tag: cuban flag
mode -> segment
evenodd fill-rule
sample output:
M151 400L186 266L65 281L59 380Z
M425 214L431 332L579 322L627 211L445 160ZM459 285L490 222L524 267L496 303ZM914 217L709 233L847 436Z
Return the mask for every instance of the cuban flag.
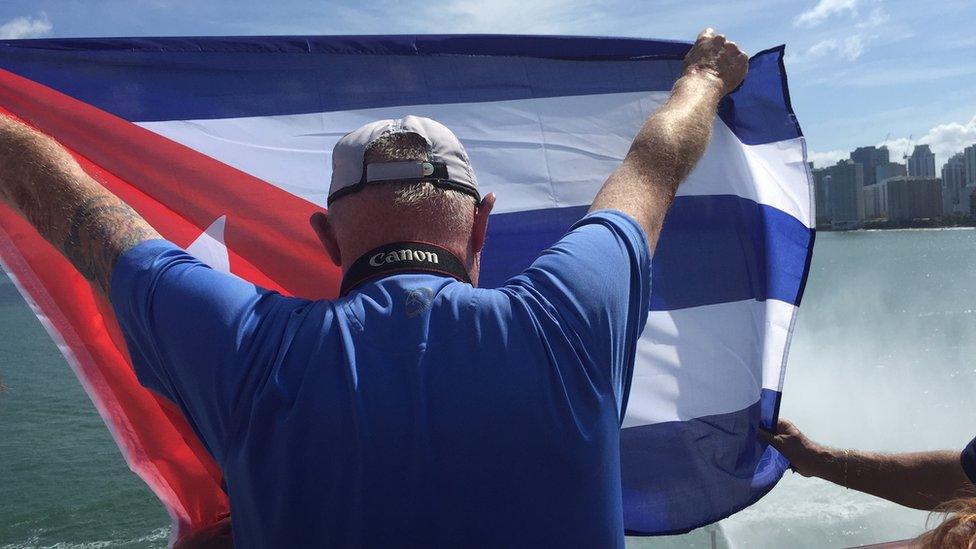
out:
M643 121L665 100L680 71L689 43L611 38L457 35L453 36L380 36L14 40L0 43L0 108L61 141L93 176L137 210L166 237L216 268L281 292L309 298L335 298L341 274L321 250L306 219L326 205L333 145L342 135L366 122L412 114L434 118L454 130L468 151L483 191L499 196L483 258L482 286L494 287L520 271L582 216L608 174L619 164ZM723 100L707 152L677 195L653 259L651 312L641 340L621 437L625 523L629 534L675 534L721 519L755 502L773 487L789 464L779 453L757 441L756 430L776 424L791 333L809 267L814 236L812 188L804 141L789 101L782 46L755 54L745 84ZM4 208L0 212L0 259L60 348L106 422L130 467L147 482L173 517L173 538L208 524L229 511L220 471L173 404L138 386L110 306L20 218Z

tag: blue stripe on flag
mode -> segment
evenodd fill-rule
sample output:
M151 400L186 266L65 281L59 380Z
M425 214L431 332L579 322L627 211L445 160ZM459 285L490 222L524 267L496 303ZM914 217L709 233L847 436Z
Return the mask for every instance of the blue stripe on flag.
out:
M720 103L719 115L744 144L761 144L800 137L802 133L792 107L787 86L786 72L783 63L784 47L780 46L757 54L750 59L749 73L741 88Z
M263 116L413 105L494 101L670 89L681 69L681 57L597 62L478 54L476 49L465 55L427 54L417 50L393 55L373 54L372 49L386 50L389 43L364 37L354 42L344 53L302 53L292 49L201 51L192 48L127 51L123 49L44 49L17 47L0 48L0 66L133 122ZM565 39L567 47L573 48L573 39Z
M624 520L630 534L678 534L725 517L759 499L773 487L789 465L787 460L774 449L756 441L752 432L773 402L778 402L780 393L763 388L760 400L743 410L685 421L669 422L623 429L621 433L621 462L624 491Z
M798 303L809 259L807 250L812 244L813 232L793 217L777 209L735 195L705 195L701 196L678 196L670 210L652 264L651 310L669 310L750 299L775 299L794 304ZM589 209L585 206L509 213L492 216L482 262L481 282L484 287L497 287L529 265L541 251L556 242Z
M254 53L313 53L359 55L485 55L597 61L648 58L682 60L692 43L683 41L589 36L493 35L398 35L191 37L73 38L0 40L0 47L30 48L69 51L169 52Z
M522 36L445 36L439 37L379 36L371 37L302 37L0 40L0 66L133 122L265 116L414 105L496 101L582 95L669 90L680 73L687 43L625 39ZM764 52L751 60L752 72L744 87L724 101L735 101L735 115L726 104L722 118L743 141L750 144L778 141L800 136L782 81L781 48ZM775 94L769 91L769 82L777 83Z

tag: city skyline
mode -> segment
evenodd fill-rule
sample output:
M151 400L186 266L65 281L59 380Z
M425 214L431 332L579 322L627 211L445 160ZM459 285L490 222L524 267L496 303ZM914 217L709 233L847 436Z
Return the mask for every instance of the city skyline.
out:
M864 146L858 147L849 153L849 157L828 166L817 167L812 161L818 227L839 230L855 229L874 223L878 228L898 226L920 220L938 224L976 223L976 141L953 155L937 170L934 154L928 144L917 145L910 155L901 155L905 163L892 162L890 152L886 147Z
M895 156L889 147L882 145L861 145L850 151L839 151L845 155L826 163L819 163L813 159L808 159L814 169L830 167L847 160L864 165L871 164L871 173L876 166L888 164L897 164L906 168L908 176L933 177L938 177L942 178L940 174L952 163L958 163L965 176L968 185L976 185L976 136L971 142L962 144L959 149L950 151L942 163L927 144L912 145L907 155ZM912 164L917 154L925 157L926 169L920 168L913 173ZM884 178L870 175L867 166L864 177L864 185L872 184L875 180ZM876 163L871 162L876 155L880 160ZM858 159L858 155L863 155L865 160ZM915 162L921 163L921 159ZM898 162L899 157L902 161Z
M810 159L820 166L845 158L857 146L887 144L893 158L902 158L911 135L913 144L929 144L940 167L961 143L976 141L976 87L965 84L976 79L976 42L970 27L976 16L976 4L970 0L943 0L921 8L905 0L744 0L740 2L703 1L691 4L677 0L540 0L529 3L512 0L477 2L461 0L378 0L373 2L284 0L274 3L233 0L188 1L184 0L9 0L0 4L0 38L109 36L339 34L491 33L623 36L690 41L704 26L712 26L736 40L749 54L784 43L793 105L807 139Z

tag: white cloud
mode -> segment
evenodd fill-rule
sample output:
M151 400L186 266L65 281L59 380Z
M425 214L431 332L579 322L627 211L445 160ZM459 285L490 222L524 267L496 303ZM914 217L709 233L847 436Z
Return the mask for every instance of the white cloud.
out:
M864 51L865 41L863 37L859 35L853 35L842 40L836 39L827 39L819 41L812 46L805 52L798 54L787 56L786 61L789 64L802 64L811 62L827 56L832 56L839 57L848 61L853 61L860 57Z
M965 147L976 143L976 115L967 122L962 124L955 122L939 125L929 130L927 134L918 140L922 143L929 144L938 159L941 159L940 166L951 155L960 151Z
M864 41L861 36L855 35L845 39L834 48L837 54L843 58L849 60L854 60L861 56L864 50Z
M889 17L886 11L880 5L873 8L867 19L856 24L856 26L860 28L874 28L883 25L889 21Z
M889 150L890 161L894 162L903 163L903 156L906 154L911 154L912 149L908 138L902 137L899 138L889 139L885 145ZM911 144L916 142L913 137ZM880 142L877 146L881 146Z
M966 147L976 143L976 115L968 121L963 123L953 122L938 125L928 130L925 134L920 136L916 135L912 136L910 142L908 137L889 138L885 143L878 142L876 146L884 145L889 149L891 161L902 163L904 154L910 155L915 145L928 144L936 157L937 172L949 157ZM842 159L849 158L850 151L838 149L824 152L808 152L808 159L814 162L815 167L820 168L835 164Z
M833 151L821 152L808 152L808 160L813 162L815 168L821 168L831 166L837 163L839 160L849 158L849 151L837 150L831 150Z
M793 22L793 27L813 27L819 25L832 15L847 11L855 14L859 0L820 0L813 8L803 12L796 17Z
M976 144L976 115L968 121L964 123L954 122L938 125L928 130L926 134L912 139L912 145L919 144L928 144L936 157L937 172L949 157L970 145ZM911 154L908 138L902 137L889 140L887 145L891 153L892 161L902 162L902 156L906 153Z
M794 26L811 27L818 25L833 14L843 14L816 31L794 32L792 43L800 54L787 54L787 62L792 62L802 70L817 68L819 74L828 62L840 60L850 62L860 59L869 47L875 50L895 42L903 42L913 34L912 29L899 20L892 21L881 0L821 0L815 7L794 18ZM820 59L821 63L812 63Z
M14 39L31 38L43 36L51 32L53 27L46 14L42 11L38 17L17 17L1 25L0 26L0 39Z

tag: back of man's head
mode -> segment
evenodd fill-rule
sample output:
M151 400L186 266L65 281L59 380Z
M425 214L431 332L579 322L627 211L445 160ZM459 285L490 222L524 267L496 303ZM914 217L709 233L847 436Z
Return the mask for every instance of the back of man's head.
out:
M330 204L331 222L344 257L354 260L357 250L360 255L380 245L396 241L421 241L439 245L460 256L468 249L477 201L474 197L456 190L438 187L427 181L390 180L372 183ZM412 161L423 162L430 160L428 146L424 138L414 133L393 133L379 138L366 149L364 160L366 164Z
M421 242L442 247L459 258L467 270L472 283L477 284L480 254L494 197L491 193L481 200L474 174L466 152L457 137L445 126L426 118L408 116L398 120L383 120L367 124L344 136L333 150L333 171L329 197L330 212L313 223L330 254L346 268L371 249L395 242Z

